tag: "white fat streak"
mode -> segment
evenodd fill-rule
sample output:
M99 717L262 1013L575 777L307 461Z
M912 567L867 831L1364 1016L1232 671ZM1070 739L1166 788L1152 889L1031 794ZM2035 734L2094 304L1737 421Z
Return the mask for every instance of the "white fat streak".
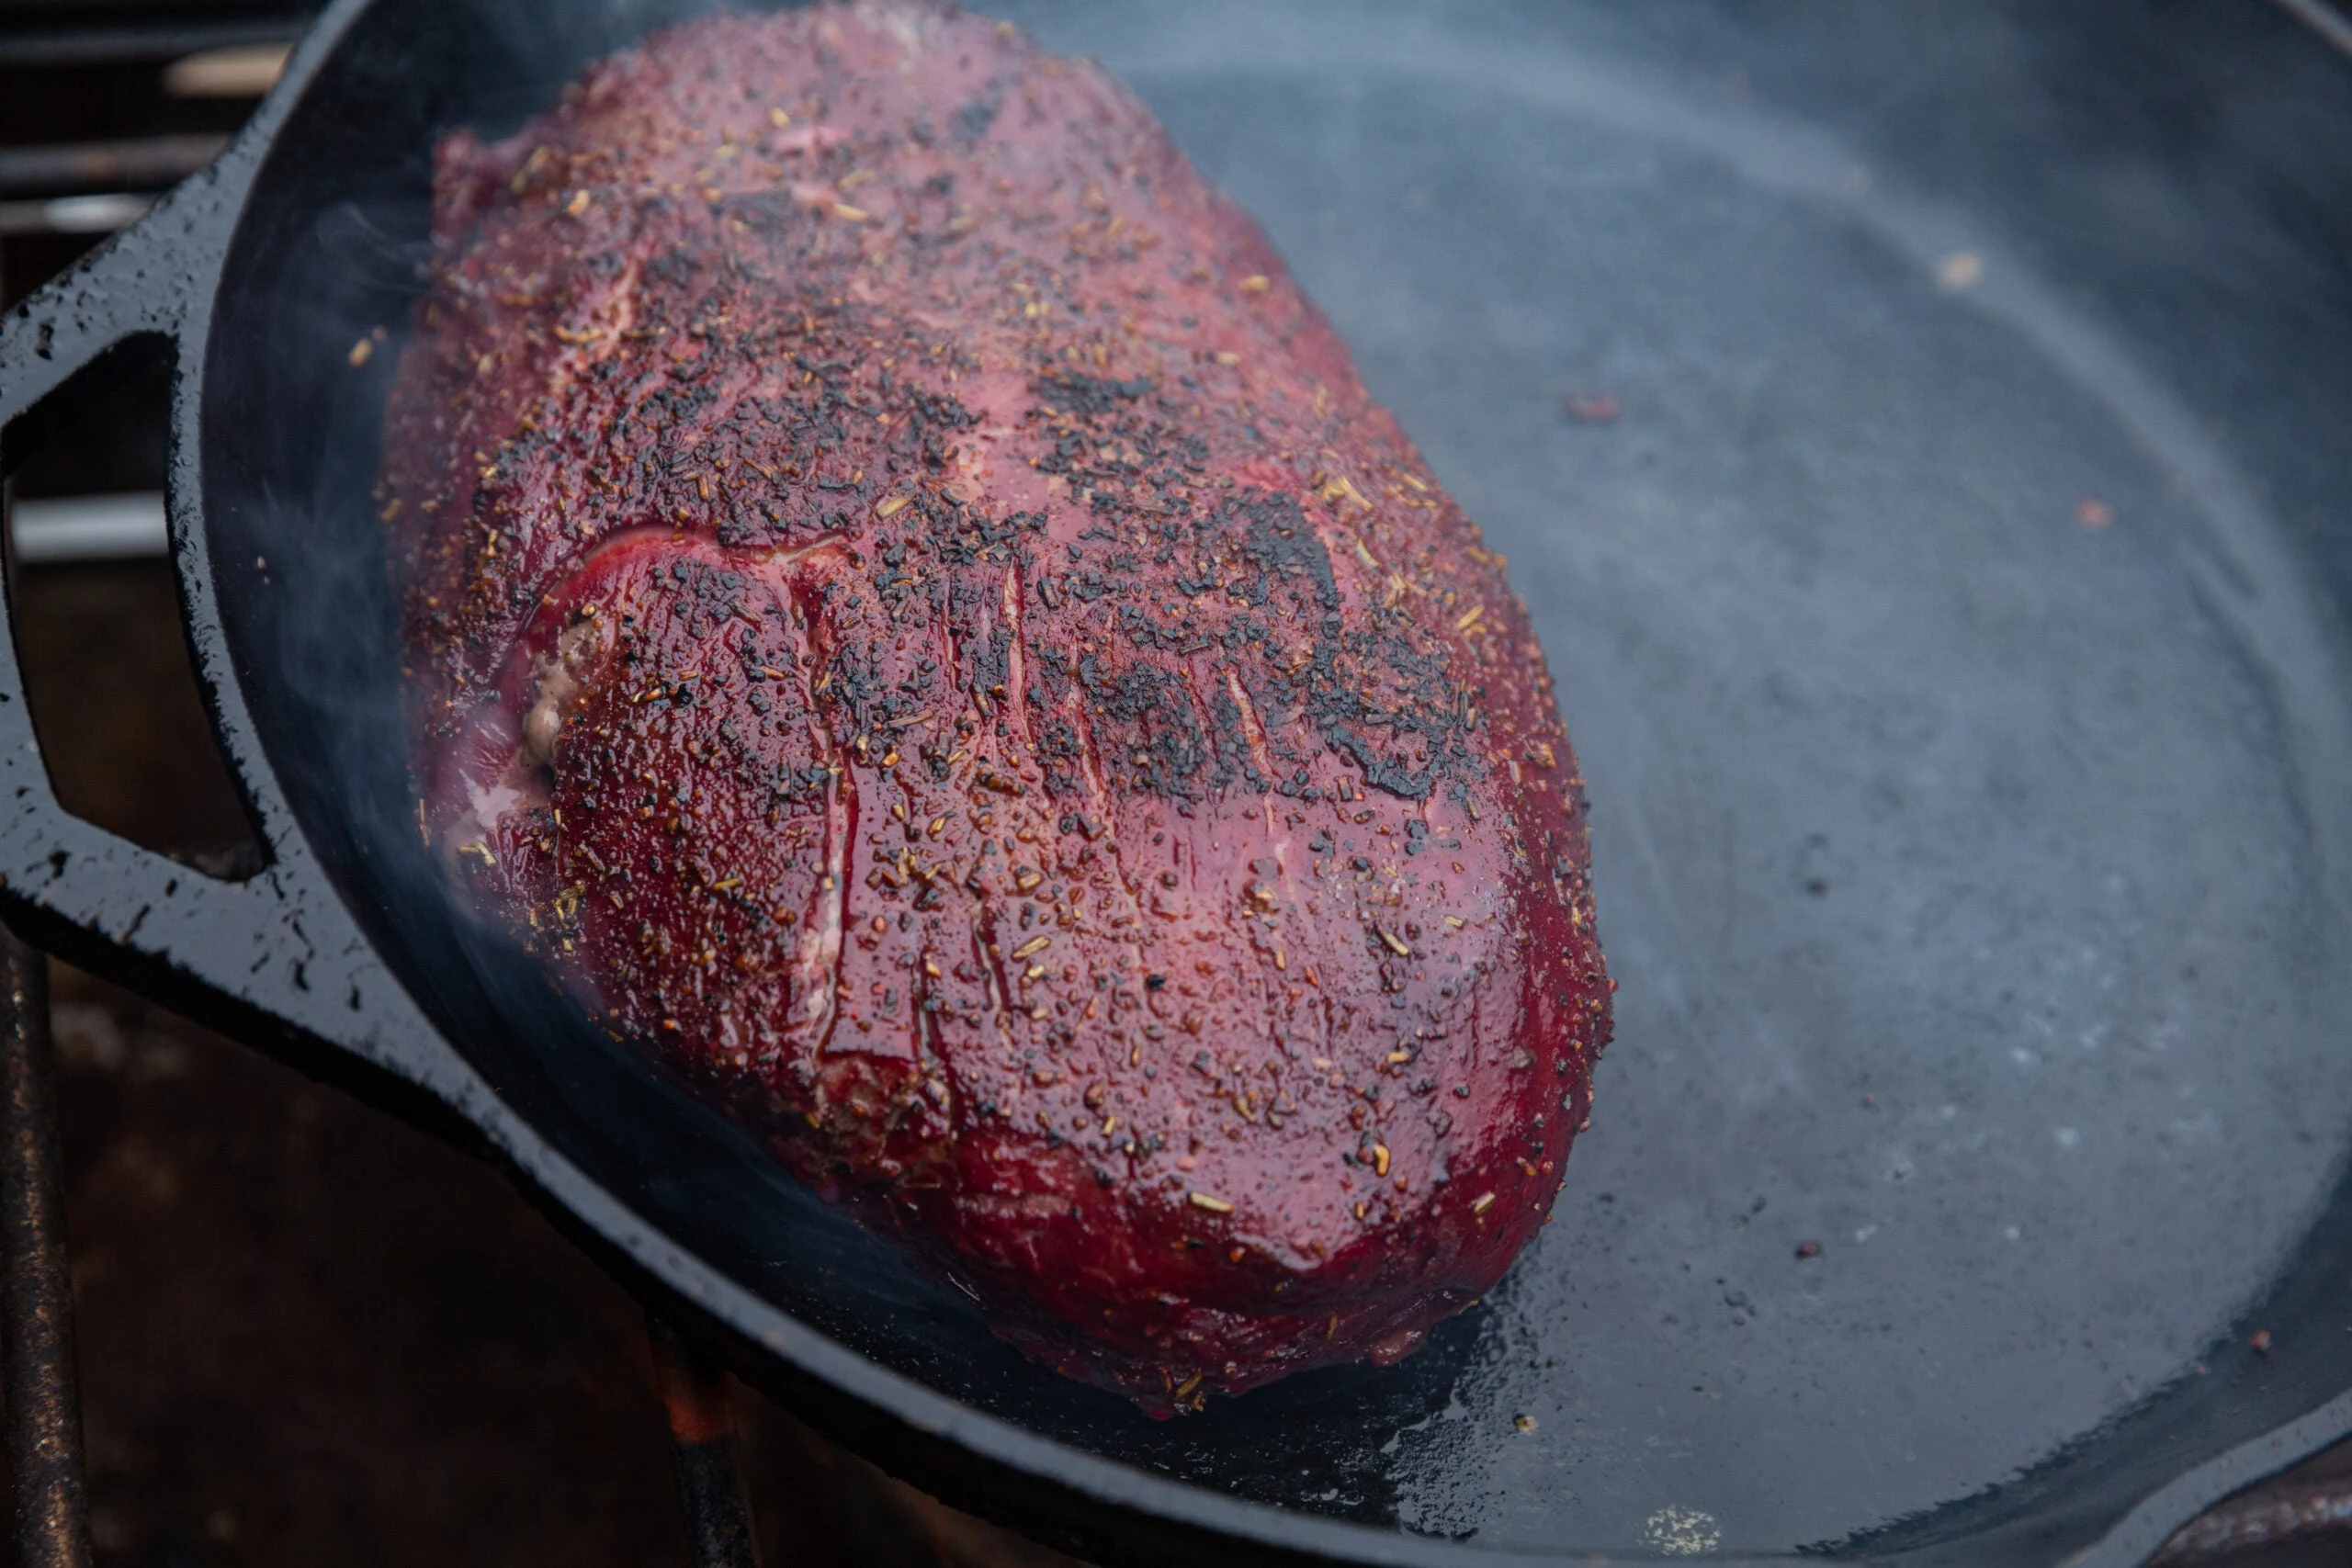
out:
M473 826L473 835L487 834L502 819L522 806L526 798L524 792L503 781L485 786L468 782L469 807L468 815ZM468 833L465 818L452 829L452 837ZM469 836L459 841L471 841Z
M898 41L908 57L909 63L922 51L927 16L913 7L899 5L865 4L858 6L855 13L861 21L887 32Z
M825 817L825 863L832 886L818 902L815 918L804 927L798 964L808 992L802 1004L803 1020L812 1029L812 1043L820 1047L831 1033L837 1005L837 989L845 928L849 882L848 864L850 833L840 829L840 818L846 813L842 795L853 784L845 767L834 774L828 786Z
M1235 671L1228 670L1226 673L1226 683L1241 714L1245 737L1250 747L1252 761L1261 775L1272 780L1273 770L1264 728L1251 701L1239 682Z
M1027 725L1026 705L1023 694L1026 689L1022 598L1023 589L1020 568L1016 563L1006 570L1001 596L1009 645L1006 693L1000 708L1010 717L1018 732L1017 740L1026 754L1035 755L1035 738Z

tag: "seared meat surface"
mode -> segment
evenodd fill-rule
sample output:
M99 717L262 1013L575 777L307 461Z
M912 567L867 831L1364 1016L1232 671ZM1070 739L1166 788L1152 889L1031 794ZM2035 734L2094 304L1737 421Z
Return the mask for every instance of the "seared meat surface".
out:
M495 145L456 131L437 152L435 274L399 369L387 424L384 509L403 587L427 836L481 902L547 958L611 1029L663 1053L809 1179L893 1221L974 1290L1014 1344L1162 1414L1331 1360L1393 1359L1491 1286L1546 1218L1610 1025L1578 776L1538 647L1498 558L1439 486L1248 216L1204 183L1138 102L1097 68L1044 54L1008 27L915 4L700 20L594 65L555 108Z

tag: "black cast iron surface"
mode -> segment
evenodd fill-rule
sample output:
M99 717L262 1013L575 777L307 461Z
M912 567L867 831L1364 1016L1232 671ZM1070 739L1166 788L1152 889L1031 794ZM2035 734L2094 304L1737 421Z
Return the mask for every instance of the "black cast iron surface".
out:
M1160 1426L999 1348L966 1306L776 1174L743 1139L550 1002L547 987L453 913L413 845L385 583L368 501L376 415L422 253L424 156L439 129L518 123L584 58L684 7L353 0L333 9L236 149L0 333L0 412L16 419L88 361L170 346L180 369L173 525L194 650L272 864L248 884L217 884L64 818L51 803L11 666L0 671L0 779L16 805L0 848L9 898L68 953L482 1140L651 1294L715 1321L761 1381L935 1488L1115 1559L1231 1557L1225 1541L1361 1562L1487 1562L1824 1550L1911 1562L2137 1561L2199 1506L2352 1427L2352 1221L2345 704L2350 236L2331 198L2352 168L2352 77L2269 7L1722 6L1008 5L1053 48L1098 54L1147 97L1208 174L1255 210L1407 427L1512 565L1542 631L1587 768L1621 1030L1556 1221L1498 1292L1399 1369L1318 1373ZM388 346L355 370L347 349L379 326Z

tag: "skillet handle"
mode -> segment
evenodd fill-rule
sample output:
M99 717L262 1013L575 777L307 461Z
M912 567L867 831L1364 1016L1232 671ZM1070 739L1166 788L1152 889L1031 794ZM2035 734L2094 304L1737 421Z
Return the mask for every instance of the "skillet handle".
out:
M0 468L12 468L44 427L150 349L174 355L175 441L169 473L170 529L184 623L215 735L268 858L266 869L242 883L217 880L86 823L62 808L42 760L27 705L11 604L0 647L0 913L59 955L250 1040L258 1036L303 1055L313 1042L339 1047L446 1099L462 1093L468 1075L386 968L313 858L261 752L224 649L198 501L198 468L187 411L202 376L201 321L232 218L233 202L208 173L183 184L143 219L0 318Z

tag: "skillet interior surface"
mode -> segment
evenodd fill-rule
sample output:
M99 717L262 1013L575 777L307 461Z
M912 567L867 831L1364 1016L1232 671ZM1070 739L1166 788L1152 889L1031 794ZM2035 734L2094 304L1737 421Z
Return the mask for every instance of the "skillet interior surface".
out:
M207 510L232 649L274 766L330 871L404 979L489 1079L575 1162L735 1278L873 1359L1071 1446L1249 1498L1532 1555L1849 1547L2002 1562L2079 1546L2167 1478L2352 1386L2346 839L2346 458L2352 286L2319 194L2352 170L2352 74L2260 7L2222 24L2179 7L1826 6L1769 17L1726 6L1002 4L1051 48L1098 56L1147 98L1204 171L1255 212L1443 479L1513 561L1590 780L1603 935L1621 985L1618 1033L1555 1222L1496 1293L1399 1368L1312 1373L1169 1425L1037 1369L996 1343L961 1299L778 1175L752 1145L567 1010L449 907L416 847L372 481L388 352L355 371L345 351L378 325L398 337L424 251L425 158L438 129L516 125L587 57L686 8L413 2L365 14L292 111L247 205L203 365ZM1566 392L1615 399L1614 419L1564 418Z

